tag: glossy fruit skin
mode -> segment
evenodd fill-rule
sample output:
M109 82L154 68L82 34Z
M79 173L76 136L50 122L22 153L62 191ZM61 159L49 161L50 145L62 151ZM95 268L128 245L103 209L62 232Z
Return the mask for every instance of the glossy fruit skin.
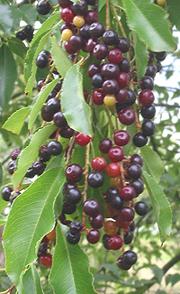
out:
M47 101L47 102L43 107L41 111L41 115L43 119L44 120L48 122L52 121L53 119L54 114L60 110L60 104L59 100L55 98L52 98Z
M79 34L82 39L83 40L84 40L88 41L90 37L89 30L89 25L86 24L80 28L79 33Z
M160 61L164 61L167 55L168 54L164 51L160 52L156 52L155 55L157 60Z
M40 52L36 60L36 66L40 68L41 69L46 68L48 66L49 62L50 54L49 52L44 50L45 51Z
M50 141L47 146L50 154L56 156L61 154L63 149L61 143L57 141Z
M152 77L153 78L154 78L157 72L157 66L153 64L154 65L150 65L147 67L146 74L144 75Z
M128 207L123 207L121 210L120 219L123 221L127 222L131 222L134 218L134 210L132 208Z
M83 209L85 213L89 216L94 218L95 217L98 215L99 215L99 211L100 211L99 205L96 200L90 199L92 200L89 200L85 201L84 206L83 204Z
M127 244L131 244L132 240L133 242L134 235L132 231L125 233L123 239L124 239L124 243Z
M83 171L80 165L76 164L73 164L69 165L66 169L66 177L69 183L75 183L81 180L81 179L83 172Z
M103 79L101 75L97 73L98 74L93 75L92 80L92 84L94 88L101 88L103 83Z
M18 157L21 151L19 148L14 149L11 153L10 156L12 160L16 160Z
M91 162L91 166L93 170L101 172L102 171L104 171L107 165L107 164L106 160L102 157L98 157L94 158Z
M101 69L101 74L104 79L116 79L119 73L119 69L118 66L112 63L107 63L103 65Z
M54 124L59 128L63 128L67 126L67 122L65 117L64 117L63 113L59 111L60 112L56 112L53 117Z
M108 54L108 49L106 45L102 44L98 44L96 45L95 45L93 50L93 54L98 60L102 60L102 59L106 58L106 57Z
M117 234L118 228L116 223L117 222L112 220L108 220L104 222L104 232L109 236L115 236Z
M104 28L103 25L97 22L95 22L91 24L89 28L89 32L92 38L98 38L102 36L104 32Z
M78 133L75 137L75 143L81 146L85 146L90 143L91 139L91 137L87 135L82 133Z
M76 205L72 203L66 202L63 203L63 208L62 213L65 214L69 214L67 215L74 213L76 210Z
M73 32L69 29L64 29L62 32L61 36L61 40L64 41L69 41L72 36L73 36Z
M91 219L90 218L90 223L93 229L99 229L103 227L104 219L103 215L99 214L97 216Z
M138 215L143 216L144 216L148 213L149 209L146 203L142 201L138 202L135 204L135 211Z
M117 49L113 49L109 51L108 58L109 61L114 64L118 64L123 60L122 51L121 53L120 49L116 48Z
M132 164L133 163L138 164L142 166L143 166L143 160L141 156L137 154L133 154L135 155L132 155L130 160Z
M103 35L103 40L106 45L110 46L112 45L116 45L118 42L119 41L117 33L112 30L106 30Z
M124 72L120 73L118 77L118 81L120 88L124 88L128 86L130 78L128 73L125 72L123 73Z
M128 98L128 90L126 89L120 89L117 95L117 100L121 105L126 103Z
M102 186L103 184L104 178L102 174L96 171L97 172L91 172L88 176L88 182L89 186L94 187L92 188L97 188Z
M139 101L141 105L142 103L142 106L149 106L153 103L155 98L154 99L154 95L152 91L150 90L142 90L139 95Z
M12 191L13 191L11 187L7 186L3 188L1 192L1 193L3 200L8 201L10 200L11 195Z
M99 145L99 148L102 153L108 153L110 149L112 146L112 141L109 139L108 138L101 140L101 141Z
M45 162L39 161L37 161L33 163L32 166L34 173L34 174L39 176L40 175L43 173L46 167L47 166L43 163Z
M124 37L120 38L119 37L118 48L122 51L120 52L124 53L128 52L130 48L130 44L128 39L126 38L122 38Z
M98 13L97 12L93 10L89 10L87 14L85 16L85 20L88 25L89 25L95 22L95 23L98 22Z
M119 131L115 131L114 136L114 141L116 145L121 146L127 145L129 143L130 137L127 131L121 130Z
M148 76L146 76L141 80L140 85L142 90L145 89L147 89L152 90L154 85L153 78Z
M100 234L98 230L91 229L88 233L87 235L87 239L89 243L94 244L98 242L100 238Z
M39 263L45 267L47 268L51 268L52 264L52 255L50 254L46 254L39 257Z
M51 10L51 6L49 2L45 0L40 0L37 5L36 8L39 14L44 15L48 14Z
M134 181L130 184L135 188L137 195L141 194L144 190L144 184L142 180L140 179L138 179Z
M17 38L22 41L24 41L26 39L26 35L24 31L25 30L21 30L16 33L16 38Z
M73 23L77 28L81 28L85 23L85 21L83 17L81 16L75 16L73 19Z
M91 76L91 79L94 75L99 73L100 71L99 66L95 64L91 64L88 69L88 74L90 78Z
M82 44L82 40L80 36L76 36L74 35L69 39L68 43L71 49L72 48L73 48L73 52L75 53L79 51L81 48Z
M122 148L118 146L115 146L113 147L109 150L108 155L109 157L112 162L117 162L121 161L124 157L123 149Z
M156 109L154 105L153 104L151 105L142 107L141 112L142 117L147 119L151 119L154 118L156 111Z
M117 102L116 99L114 95L106 95L103 99L103 103L108 107L113 107L116 103Z
M42 145L40 148L39 152L39 156L41 161L45 162L49 161L49 160L51 157L51 155L47 146L48 145Z
M142 132L138 132L135 136L134 134L133 141L134 145L138 147L142 147L146 145L148 141L147 137L145 136L144 135Z
M134 123L135 119L135 114L134 110L133 110L129 108L125 108L127 109L123 109L119 112L118 113L118 117L120 122L125 125L132 125L130 124Z
M153 122L150 120L144 120L143 124L142 125L142 131L145 136L151 136L153 135L155 130L155 126Z
M133 179L137 179L141 176L142 172L142 167L138 164L131 164L128 168L128 176L132 178Z
M109 164L108 164L106 168L106 172L108 176L114 178L114 177L118 177L120 174L121 173L119 164L114 162Z
M132 186L130 185L128 185L124 187L120 190L120 195L123 200L125 201L129 201L133 199L135 197L136 197L137 194L135 188Z
M109 250L119 250L123 245L123 240L120 236L116 235L117 236L113 236L109 238L107 242L107 246Z
M70 230L66 235L66 238L68 242L69 243L73 245L78 244L80 240L80 232L76 232L74 235Z
M126 58L122 58L124 59L120 62L119 67L121 72L124 72L129 73L130 69L130 65L128 60Z
M94 90L92 96L92 100L94 104L98 105L102 105L104 100L104 95L101 89L96 89L98 90Z
M10 160L7 166L7 170L10 175L11 175L15 172L16 168L16 162L11 160L11 162Z
M76 234L77 232L81 232L81 231L83 228L82 224L78 221L75 220L71 222L69 226L70 230L70 231L72 234Z
M71 8L74 13L74 14L78 15L83 16L87 13L87 5L86 1L82 1L82 0L77 3L74 3L71 7Z
M116 94L119 90L119 86L117 81L115 80L107 80L105 81L104 82L102 86L103 90L103 93L104 91L105 95L110 95L108 94L112 95Z
M75 204L79 203L81 199L81 195L80 191L76 188L74 188L70 189L66 194L65 197L65 201L69 202L70 203Z
M122 269L125 270L129 270L133 264L135 264L137 260L137 255L134 251L128 250L129 251L125 251L122 256L119 257L117 261L117 265Z
M106 200L111 206L113 208L118 210L122 208L123 206L123 201L120 196L119 191L115 188L109 188L105 195Z
M83 44L83 50L86 52L93 53L93 51L95 47L97 44L97 42L91 38L89 39L84 43ZM96 50L99 51L94 54L97 54L99 56L102 52L100 54L100 51Z
M66 22L64 23L70 24L68 23L72 23L74 17L74 13L72 11L69 7L65 7L67 8L63 8L61 12L61 18Z
M74 130L73 129L69 127L64 127L66 128L62 128L60 131L60 135L64 138L71 138L74 134Z

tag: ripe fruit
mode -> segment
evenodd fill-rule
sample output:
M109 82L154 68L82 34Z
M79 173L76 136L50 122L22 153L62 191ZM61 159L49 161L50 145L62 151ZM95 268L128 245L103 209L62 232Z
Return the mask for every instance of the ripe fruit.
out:
M53 117L54 124L59 128L63 128L67 126L67 122L65 117L64 116L62 112L56 112Z
M119 89L118 82L115 80L106 80L103 84L102 86L103 90L103 91L105 94L105 95L110 96L106 94L109 94L112 95L117 93ZM114 99L113 100L114 102Z
M120 195L123 200L125 201L129 201L133 199L135 196L136 198L137 193L136 195L136 191L134 187L130 185L128 185L124 187L120 190Z
M21 150L18 148L14 149L11 153L10 156L12 160L16 160L17 159L19 154L20 154Z
M92 95L92 99L94 104L98 105L102 105L104 100L104 96L102 90L101 89L97 89L96 91L95 89Z
M36 8L39 14L44 15L48 14L51 10L51 6L49 2L45 0L42 0L38 1Z
M108 59L111 63L118 64L123 60L122 52L117 48L115 49L110 50L108 55Z
M100 44L98 44L94 46L93 50L93 54L98 60L102 60L102 59L106 58L106 57L108 53L108 49L106 45Z
M69 127L64 127L66 128L62 128L60 131L60 135L64 138L71 138L74 134L74 130L73 129Z
M61 36L61 40L64 41L69 41L72 36L73 36L73 32L69 29L64 29L62 32Z
M153 135L155 130L155 126L153 122L150 120L145 120L142 125L142 131L145 136L151 136Z
M126 222L131 222L134 218L134 210L132 208L128 207L124 207L121 209L120 216L120 220Z
M141 216L145 216L148 212L149 209L148 208L147 204L145 202L141 201L139 203L138 201L135 205L135 211L137 214Z
M82 228L83 228L82 224L78 221L74 220L76 221L72 221L69 226L70 230L70 231L72 234L76 234L77 232L81 232Z
M112 163L108 164L106 168L106 172L109 177L117 177L119 176L121 172L120 167L118 163Z
M115 146L113 147L109 150L108 155L111 161L116 162L121 161L124 157L123 149L121 147Z
M41 256L40 255L38 262L39 260L39 264L40 264L47 268L51 268L52 264L52 255L50 254L46 254Z
M100 238L100 234L98 230L91 229L88 233L87 235L87 239L89 243L94 244L98 242Z
M50 55L50 53L49 52L44 50L45 51L41 51L38 56L36 60L36 63L37 67L42 68L40 69L47 67L49 63Z
M8 163L7 170L10 175L11 175L15 172L16 168L16 162L15 161L11 161Z
M133 264L135 264L137 260L137 255L134 251L128 250L129 251L125 251L122 256L119 257L117 261L117 265L122 269L125 270L129 270Z
M85 146L85 145L89 144L90 140L91 142L91 137L87 135L82 133L78 133L75 137L75 143L76 143L81 146Z
M134 163L138 164L142 166L143 166L143 160L141 156L137 154L135 154L131 156L131 162Z
M138 132L138 133L134 135L133 140L134 145L138 147L142 147L147 144L148 140L146 136L144 136L144 134L140 132Z
M1 192L2 197L5 201L9 201L11 196L12 191L13 191L11 187L7 186L3 188Z
M92 77L96 74L99 73L100 70L98 65L94 64L91 64L88 69L88 73L89 77L93 78Z
M85 213L89 216L94 218L95 217L99 214L99 209L100 211L99 205L96 200L90 199L92 200L89 200L85 201L84 206L83 204L83 209Z
M141 166L138 164L131 164L128 168L128 176L134 179L137 179L141 176L142 170Z
M117 236L113 236L109 238L108 237L107 244L107 248L110 250L119 250L123 245L123 240L120 236L116 235Z
M85 23L85 21L83 17L81 16L75 16L73 19L73 23L77 28L81 28Z
M99 148L102 153L108 153L110 149L112 146L112 141L109 139L108 138L101 140L101 141L99 145Z
M61 154L63 149L61 143L57 141L50 141L47 146L48 148L48 150L51 155L55 155L56 156Z
M148 76L146 76L141 80L140 85L142 90L145 89L147 89L152 90L154 85L153 78Z
M65 172L67 180L71 183L75 183L81 180L82 175L83 171L80 165L76 164L72 164L70 165L66 168L66 172Z
M69 7L66 7L62 9L61 13L61 17L64 21L64 22L68 24L71 23L72 23L74 17L74 13L72 11Z
M97 172L91 172L88 176L88 183L91 187L96 188L101 187L103 183L104 179L103 175L101 173Z
M60 110L60 104L59 100L55 98L52 98L47 101L47 102L43 107L41 111L41 115L43 119L44 120L48 122L52 121L53 119L54 114Z
M129 125L133 123L135 120L135 114L134 110L133 110L129 108L125 108L127 109L123 109L119 112L118 113L118 117L120 122L125 125Z
M90 223L93 229L94 228L95 229L99 229L103 227L104 219L103 215L99 214L95 217L90 219Z
M44 171L46 167L47 166L43 163L45 162L37 161L33 163L32 166L33 171L34 175L41 175Z
M118 77L118 81L120 88L124 88L127 87L130 79L129 74L125 72L123 73L124 72L120 73Z
M111 107L115 105L116 103L116 99L114 95L106 95L103 99L104 104L108 107Z
M87 24L91 24L98 21L98 13L97 12L93 10L89 10L87 14L85 16L85 20Z
M91 24L89 28L89 32L92 38L98 38L102 36L104 32L104 28L103 25L97 22L95 22ZM103 44L102 46L104 46Z
M68 0L58 0L59 5L63 8L67 7L72 5L72 1Z
M112 63L107 63L103 65L101 69L101 74L103 78L108 79L113 79L117 77L119 73L119 69L118 66Z
M128 52L130 48L130 44L127 38L122 38L124 37L120 38L119 37L118 48L122 51L120 52L124 53Z
M77 204L81 199L81 195L80 191L76 188L71 188L73 189L69 189L66 194L65 197L65 201L73 204Z
M73 11L76 15L82 15L82 16L86 14L87 12L87 4L86 2L82 0L81 2L81 0L77 3L74 3L71 7Z
M120 131L115 131L114 136L114 141L116 145L121 146L127 145L130 139L130 137L128 133L126 132L128 131L124 131L122 130Z
M114 45L116 45L118 42L118 37L117 33L112 30L106 30L103 35L103 40L105 44L109 46Z
M101 88L103 83L103 79L101 75L97 73L98 74L93 75L92 80L92 84L94 88Z
M153 103L155 98L154 99L154 95L152 91L150 90L142 90L139 95L139 100L140 104L142 104L144 106L149 106Z
M132 241L134 237L134 235L132 231L128 231L130 232L125 233L123 239L124 239L124 243L127 244L131 244Z
M154 118L156 111L155 107L152 103L152 105L142 107L141 112L142 117L147 119L151 119Z
M69 214L67 215L74 213L76 210L76 205L74 203L64 202L63 204L63 208L62 213L65 214Z
M67 241L71 244L73 245L77 244L80 240L80 232L72 233L70 230L68 233L67 231L66 237Z
M138 179L136 180L131 183L134 188L135 188L137 195L141 194L144 190L144 184L142 180L140 179Z
M106 160L102 157L98 157L94 158L91 162L92 169L94 169L96 171L102 172L101 171L105 170L105 169L107 165Z

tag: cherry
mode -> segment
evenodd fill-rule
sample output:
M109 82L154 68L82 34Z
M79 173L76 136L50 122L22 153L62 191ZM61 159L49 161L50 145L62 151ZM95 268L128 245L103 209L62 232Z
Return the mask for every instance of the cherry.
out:
M45 51L41 51L38 56L36 60L36 63L37 67L42 68L40 69L47 67L49 63L50 55L50 53L49 52L44 50Z
M93 229L99 229L103 227L104 219L104 217L100 214L97 215L97 216L91 219L90 218L90 223Z
M121 172L120 167L118 163L113 163L115 162L108 164L106 168L106 172L109 177L117 177L119 176Z
M17 38L22 41L24 41L26 38L26 32L25 34L24 30L21 30L16 33L16 38Z
M161 52L156 52L155 54L156 58L158 61L162 61L165 60L165 59L167 55L165 51Z
M42 239L44 240L40 243L40 246L39 246L37 255L38 257L43 256L47 254L48 247L48 243L46 239Z
M155 126L153 122L150 120L144 120L144 122L142 124L142 131L145 136L151 136L153 135L155 130Z
M69 165L66 169L66 176L67 180L71 183L75 183L81 180L81 179L83 172L83 171L80 165L76 164L73 164Z
M75 16L73 19L73 24L78 28L80 28L84 26L85 22L85 21L84 17L77 15L79 16Z
M134 218L134 210L132 208L128 207L124 207L121 209L120 216L120 220L124 221L125 222L131 222Z
M109 45L112 46L110 45L115 45L117 44L119 40L118 41L118 37L117 33L111 30L106 30L103 35L103 40L105 44L109 46Z
M89 28L89 32L92 38L98 38L102 36L104 32L104 28L103 25L97 22L95 22L91 24Z
M82 40L80 36L76 36L74 35L69 39L68 44L68 45L71 49L72 47L73 49L72 48L71 51L73 50L73 53L75 53L81 49L82 44Z
M127 74L130 70L130 66L129 62L126 58L122 58L124 59L120 62L119 67L121 72L126 72Z
M10 156L12 160L16 160L18 157L21 151L19 148L14 149L11 153Z
M136 195L136 191L134 187L130 185L126 185L128 186L124 186L120 191L120 194L121 198L125 201L129 201L133 199L135 196L136 198L137 193Z
M84 44L83 49L86 53L87 52L92 53L94 49L97 44L96 41L95 41L92 39L88 39L88 41ZM101 55L102 54L103 56L103 50L101 51L99 47L95 49L95 54L94 52L95 56L97 54L98 59Z
M153 78L148 76L146 76L141 80L140 85L141 89L144 90L142 89L147 89L152 90L154 85L153 80Z
M51 268L52 264L52 255L50 254L46 254L39 257L39 263L45 267L47 268Z
M112 188L108 189L108 190L105 195L106 197L107 202L113 207L111 208L118 209L122 208L123 204L123 200L120 197L118 190L115 188Z
M140 132L138 132L135 136L134 134L133 141L134 145L138 147L142 147L147 144L148 140L146 136L144 136L144 134Z
M111 63L115 64L119 64L123 59L122 52L117 48L110 50L108 55L108 59Z
M53 119L54 114L60 110L60 104L59 100L55 98L52 98L47 101L47 102L43 107L41 111L41 115L43 119L44 120L48 122L52 121Z
M50 141L47 146L50 154L53 155L55 155L56 156L61 154L63 149L61 143L57 141Z
M64 29L62 32L61 36L61 40L64 41L69 41L72 36L73 36L73 32L69 29Z
M114 134L114 141L116 145L121 146L127 145L129 143L130 137L127 131L121 130L119 131L115 131Z
M104 222L104 229L105 233L109 236L115 236L117 234L118 228L116 222L117 221L112 220L108 220Z
M88 176L88 183L91 187L96 188L101 187L103 184L104 178L102 174L98 172L91 172Z
M98 215L99 215L99 209L100 211L99 205L96 200L90 199L92 200L89 200L85 201L84 206L83 204L83 209L85 213L89 216L94 218L95 217Z
M127 102L128 96L128 90L126 89L120 89L117 95L117 101L121 104L125 104Z
M92 80L92 84L94 88L101 88L103 83L103 79L101 75L99 74L95 74L94 76L93 74Z
M73 189L69 189L65 196L65 201L66 201L73 204L77 204L81 199L81 195L80 191L76 188L71 188Z
M142 90L139 94L139 100L140 104L142 104L144 106L149 106L153 103L155 98L154 99L154 95L152 91L150 90Z
M121 161L124 157L123 149L121 147L115 146L113 147L109 150L108 155L111 161L116 162Z
M119 73L119 69L118 66L112 63L107 63L103 65L101 69L101 74L103 78L108 79L113 79L117 77Z
M88 74L90 78L91 76L91 78L96 74L98 74L100 70L98 65L94 64L91 64L88 69Z
M72 1L68 0L58 0L59 4L62 8L65 8L71 6L73 4Z
M49 2L45 0L42 0L38 1L36 8L39 14L44 15L48 14L51 10L51 6Z
M50 241L54 240L56 237L56 232L54 228L53 230L48 233L45 237L45 240Z
M141 216L145 216L148 212L149 209L148 208L147 204L145 202L141 201L139 203L138 201L135 205L135 211L137 214Z
M118 82L115 80L106 80L103 84L102 86L103 90L104 93L107 94L115 94L117 93L119 89Z
M105 170L105 169L107 165L106 160L102 157L98 157L94 158L91 162L92 169L94 169L96 171L102 172L101 171Z
M96 4L96 0L86 0L86 1L88 5L92 5L92 6Z
M89 243L94 244L98 242L100 238L100 234L98 230L92 229L88 232L87 237L87 239Z
M81 146L84 146L90 143L91 139L91 137L87 135L82 133L78 133L75 137L75 143L76 143Z
M123 258L125 263L128 264L132 265L136 263L137 259L137 255L134 251L128 250L129 251L125 251L123 254Z
M83 41L85 40L89 40L90 36L89 31L89 25L86 24L80 28L79 33L79 34Z
M131 163L139 164L139 165L143 166L143 160L141 156L137 154L133 154L135 155L132 155L130 161L131 159Z
M136 192L138 195L141 194L144 190L144 184L142 180L140 179L138 179L136 180L131 183L134 188L135 188Z
M75 220L71 222L69 226L70 230L70 231L72 234L76 234L77 232L81 232L82 228L83 228L82 224L78 221Z
M7 170L10 175L11 175L15 172L16 168L16 162L15 161L11 161L8 163Z
M124 239L124 243L127 244L131 244L131 243L133 240L134 236L133 232L130 231L130 232L125 233L123 239Z
M146 76L150 76L150 77L154 78L157 72L157 66L153 64L148 66L145 74Z
M115 105L117 101L116 102L116 97L113 95L106 95L103 100L103 102L107 107L111 107Z
M74 203L64 202L63 204L63 208L62 213L65 214L71 214L75 212L76 210L76 205Z
M74 14L78 15L83 16L87 13L87 7L88 9L86 1L81 0L77 3L74 3L71 7L71 8L74 13Z
M61 18L67 23L72 23L74 17L74 13L73 12L69 7L66 7L62 9L61 14Z
M141 112L142 117L147 119L151 119L154 118L156 111L155 107L152 103L152 105L142 107Z
M120 88L124 88L127 87L130 79L129 74L125 72L121 72L118 77L118 81Z
M46 166L43 162L39 161L37 161L33 163L32 168L34 172L35 175L41 175L44 171L46 167Z
M86 15L85 14L85 19L86 23L90 25L90 24L98 22L98 13L95 11L91 10L90 9Z
M78 242L79 244L80 238L80 232L72 233L71 231L67 232L66 237L66 238L68 242L69 243L73 245L77 244Z
M142 171L142 167L138 164L131 164L128 168L128 176L134 179L138 179L141 175Z
M106 45L102 44L98 44L94 46L93 50L93 54L98 60L102 60L102 59L106 58L106 57L108 53L108 49Z
M11 187L7 186L3 188L1 192L2 196L2 198L6 201L10 201L11 194L13 190L12 189Z
M102 89L96 89L98 90L94 90L92 96L93 103L97 105L101 105L103 104L104 96Z
M63 128L67 126L67 122L65 117L64 116L62 112L58 112L54 114L53 119L55 125L59 128Z
M130 44L128 39L126 38L122 38L124 37L120 38L119 37L118 48L122 51L120 52L124 53L128 52L130 48Z
M64 138L71 138L74 134L74 130L73 129L69 127L66 127L60 130L60 135Z
M109 139L108 138L101 140L101 141L99 145L99 148L102 153L108 153L112 146L112 141Z
M129 125L133 123L135 120L135 114L134 110L133 110L129 108L125 108L127 109L123 109L119 112L118 113L118 117L120 122L125 125Z
M107 242L107 246L109 250L119 250L123 245L123 240L120 236L116 235L117 236L110 237Z

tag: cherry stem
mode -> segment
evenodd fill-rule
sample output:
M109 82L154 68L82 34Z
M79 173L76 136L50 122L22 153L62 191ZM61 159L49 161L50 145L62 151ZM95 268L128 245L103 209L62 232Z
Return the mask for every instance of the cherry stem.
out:
M122 186L123 188L125 186L125 182L124 169L122 161L120 164L121 174L120 175Z
M15 287L13 284L11 287L6 290L2 292L0 292L0 294L11 294L12 292L15 288Z
M68 147L68 149L66 157L66 165L68 165L71 159L72 154L75 143L75 137L74 135L71 139L71 141Z
M84 176L84 189L82 194L83 198L83 202L85 202L87 199L88 182L88 178L89 164L90 164L89 161L90 148L90 144L89 143L86 147L85 158ZM84 227L86 223L86 215L83 211L82 216L82 223Z

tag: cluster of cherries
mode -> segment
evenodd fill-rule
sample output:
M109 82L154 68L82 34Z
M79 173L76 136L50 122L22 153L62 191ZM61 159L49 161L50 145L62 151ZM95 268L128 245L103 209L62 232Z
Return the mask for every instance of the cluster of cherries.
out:
M20 39L21 41L25 41L25 40L29 42L31 42L31 41L33 37L34 30L32 26L30 25L26 25L25 27L20 30L16 33L16 38Z

